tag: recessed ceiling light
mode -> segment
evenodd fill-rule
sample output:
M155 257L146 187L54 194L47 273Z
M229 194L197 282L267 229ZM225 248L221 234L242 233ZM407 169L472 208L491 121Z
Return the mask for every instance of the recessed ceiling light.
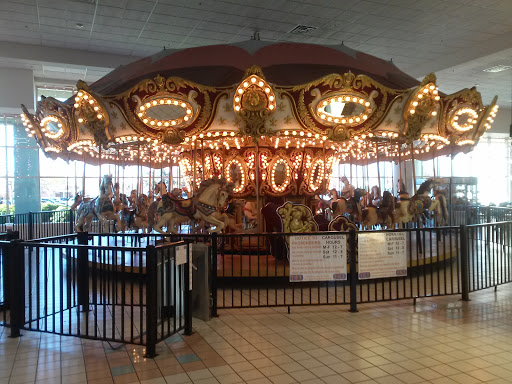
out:
M512 66L501 65L497 65L483 70L483 71L492 73L501 72L512 68Z
M76 23L76 27L77 29L81 29L85 26L81 23Z

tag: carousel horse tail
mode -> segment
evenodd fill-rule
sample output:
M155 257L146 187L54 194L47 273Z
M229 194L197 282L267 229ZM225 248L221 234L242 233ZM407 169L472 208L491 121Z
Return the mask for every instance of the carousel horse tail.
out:
M446 224L448 222L448 218L449 214L447 205L446 198L443 194L440 194L435 197L438 199L439 199L441 208L441 215L443 222L443 224Z

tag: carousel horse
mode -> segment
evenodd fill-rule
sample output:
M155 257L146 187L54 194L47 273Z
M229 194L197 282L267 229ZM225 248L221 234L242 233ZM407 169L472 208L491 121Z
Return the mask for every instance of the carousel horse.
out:
M74 210L83 202L88 202L92 200L91 198L86 198L84 199L83 195L79 193L77 193L74 198L73 204L70 206L70 210Z
M146 194L142 194L134 199L132 204L133 195L130 195L130 198L126 198L127 206L126 204L120 213L122 225L122 232L128 229L132 229L138 232L140 228L145 232L148 226L148 216L149 198Z
M159 181L161 182L155 184L153 190L153 194L156 199L150 203L147 214L148 218L148 223L147 230L149 234L152 231L158 221L158 211L157 213L158 206L163 196L168 194L167 189L167 184L163 181Z
M428 193L434 188L434 183L433 179L428 179L420 185L415 195L411 199L406 199L401 197L397 207L393 213L395 223L402 224L414 221L421 223L425 221L425 212L432 212L439 225L443 225L446 223L448 216L447 206L445 197L441 194L437 194L432 200Z
M360 202L362 197L365 195L366 191L363 189L353 189L353 196L349 198L345 198L343 197L337 200L336 208L333 213L333 217L347 214L352 222L360 222L362 215L361 203Z
M130 218L128 224L128 228L134 229L137 233L141 228L145 232L148 226L148 216L149 200L150 202L148 195L142 194L135 200L135 209L131 211Z
M202 180L196 195L189 199L176 199L167 194L162 196L162 200L159 202L157 210L160 216L158 223L153 227L156 231L163 234L168 233L176 233L175 223L184 219L193 220L202 220L208 225L216 227L209 232L221 232L225 226L225 222L222 218L222 211L229 197L232 193L232 185L223 180L215 179ZM163 231L162 226L167 226L167 232Z
M75 231L80 232L89 230L93 218L95 217L105 225L105 229L109 221L114 220L119 230L121 227L120 217L115 210L111 196L113 196L112 177L111 175L105 175L100 184L100 195L97 197L89 201L82 201L77 210L77 219L75 227Z
M392 194L388 191L384 191L383 198L382 196L381 202L378 207L375 205L369 205L362 210L362 226L366 229L370 229L377 225L381 225L381 227L392 228L394 222L393 213L395 209L395 200ZM376 199L371 198L373 202Z
M100 194L96 200L95 198L94 212L99 221L103 222L103 228L108 228L108 221L116 221L116 228L120 229L121 225L121 221L119 215L115 210L114 205L112 199L113 194L112 175L105 175L102 180L100 184Z

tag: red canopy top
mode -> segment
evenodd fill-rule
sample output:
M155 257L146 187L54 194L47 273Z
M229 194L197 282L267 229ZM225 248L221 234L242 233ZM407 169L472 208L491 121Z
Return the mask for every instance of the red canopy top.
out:
M341 74L350 71L357 75L364 74L386 86L397 89L411 88L420 84L417 80L401 71L391 62L349 48L343 45L331 46L283 42L275 43L256 40L250 40L238 43L206 46L177 50L164 50L156 54L139 60L125 66L121 66L90 86L92 90L102 95L114 95L122 92L146 78L151 78L159 74L166 77L177 76L196 83L216 87L231 86L240 82L247 68L253 65L261 67L268 82L284 86L292 86L306 83L332 73Z

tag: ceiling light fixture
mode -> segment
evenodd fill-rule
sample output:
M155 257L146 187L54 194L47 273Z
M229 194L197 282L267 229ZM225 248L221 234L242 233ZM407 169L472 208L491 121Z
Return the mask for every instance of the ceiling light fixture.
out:
M485 72L495 73L504 71L512 68L512 66L501 65L497 65L483 70Z
M318 27L302 25L298 25L288 32L290 33L295 34L305 35L303 34L308 34L318 29Z

